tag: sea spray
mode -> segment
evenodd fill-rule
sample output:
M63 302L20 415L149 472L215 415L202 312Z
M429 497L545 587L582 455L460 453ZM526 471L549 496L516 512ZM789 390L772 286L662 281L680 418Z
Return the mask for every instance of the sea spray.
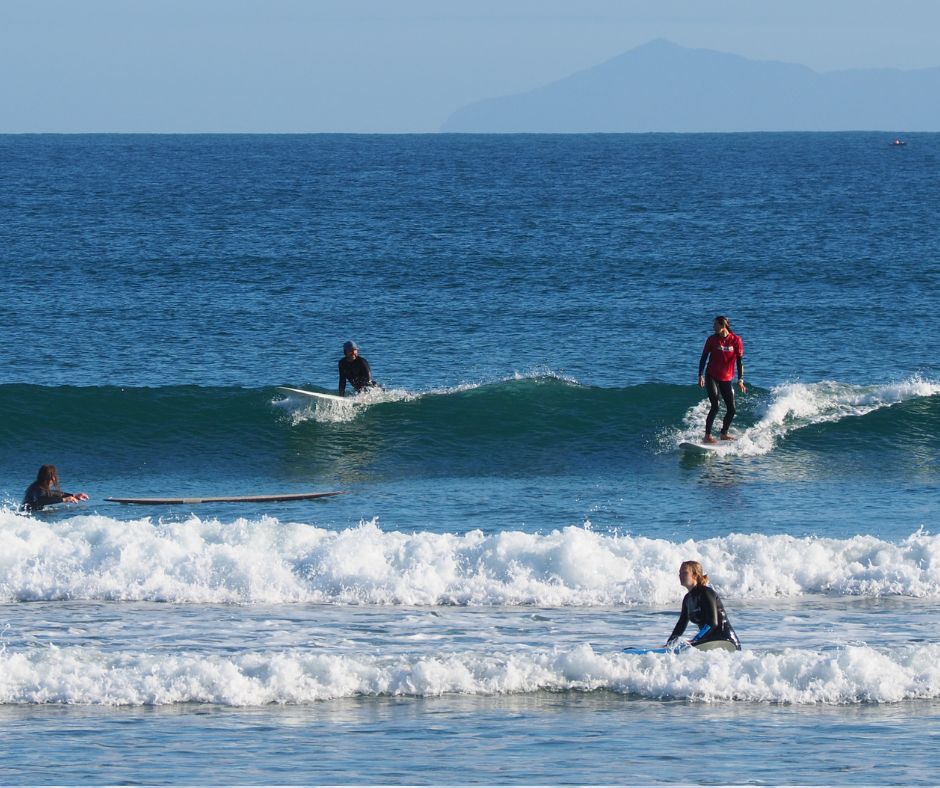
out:
M0 561L0 599L9 601L70 599L252 604L330 603L360 605L505 605L560 606L674 605L682 596L674 575L681 560L700 559L718 590L729 599L791 598L809 594L861 597L902 596L940 598L940 537L922 530L894 543L867 534L845 539L735 533L728 536L678 542L630 535L605 534L580 525L539 533L510 530L489 535L475 529L463 534L383 531L376 520L338 531L266 517L229 522L195 517L180 522L120 521L101 515L82 515L47 523L3 509L0 513L0 535L6 548Z

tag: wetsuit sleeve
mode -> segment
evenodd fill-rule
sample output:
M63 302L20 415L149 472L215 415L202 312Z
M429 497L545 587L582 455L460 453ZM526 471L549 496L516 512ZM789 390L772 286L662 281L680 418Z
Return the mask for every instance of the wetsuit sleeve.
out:
M699 365L698 373L699 377L702 377L704 373L705 367L709 354L710 339L706 340L703 351L700 358Z
M372 381L372 376L371 369L368 363L365 359L360 357L362 364L363 381L363 385L369 385Z
M38 511L48 505L62 503L65 498L70 496L70 493L56 492L45 492L40 488L31 488L26 491L22 505L24 508L29 510Z
M338 364L339 379L338 388L340 395L345 394L347 379L345 372L344 359L341 359Z
M667 641L669 643L679 638L684 633L689 621L687 609L688 594L686 596L683 600L679 619Z
M700 634L703 638L710 633L715 633L720 631L720 619L717 595L714 590L709 587L705 587L702 594L702 598L700 602L700 612L701 620L697 622L701 625ZM691 645L696 645L698 638L692 638Z
M743 357L744 353L743 342L740 337L737 337L736 349L737 351L736 355L737 371L739 381L744 379L744 372Z

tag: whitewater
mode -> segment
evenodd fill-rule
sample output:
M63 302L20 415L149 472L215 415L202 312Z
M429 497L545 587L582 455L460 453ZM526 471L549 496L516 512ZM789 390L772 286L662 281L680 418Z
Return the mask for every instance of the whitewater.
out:
M691 554L707 566L714 585L730 599L759 600L825 593L830 596L940 598L940 536L919 531L896 543L865 535L842 539L740 534L680 542L595 532L588 523L542 534L511 531L488 535L476 529L462 534L384 532L376 520L338 531L266 517L258 520L204 521L194 516L178 523L147 519L122 521L99 515L80 515L52 523L41 523L8 509L0 511L0 536L6 548L0 565L0 601L107 600L215 604L474 605L585 606L678 605L683 592L675 580L675 568Z

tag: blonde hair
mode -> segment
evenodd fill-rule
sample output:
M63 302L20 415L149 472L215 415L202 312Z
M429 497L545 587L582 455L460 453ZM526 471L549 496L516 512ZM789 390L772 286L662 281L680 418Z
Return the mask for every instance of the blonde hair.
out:
M700 562L688 560L690 561L684 561L680 566L680 571L683 569L688 569L692 573L696 580L697 585L703 586L708 584L708 576L704 573L703 568Z

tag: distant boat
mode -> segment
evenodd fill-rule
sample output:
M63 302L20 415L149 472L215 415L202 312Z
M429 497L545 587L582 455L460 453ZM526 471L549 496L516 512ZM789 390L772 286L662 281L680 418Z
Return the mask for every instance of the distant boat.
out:
M907 145L907 142L898 137L894 141L890 142L892 147L902 147Z

